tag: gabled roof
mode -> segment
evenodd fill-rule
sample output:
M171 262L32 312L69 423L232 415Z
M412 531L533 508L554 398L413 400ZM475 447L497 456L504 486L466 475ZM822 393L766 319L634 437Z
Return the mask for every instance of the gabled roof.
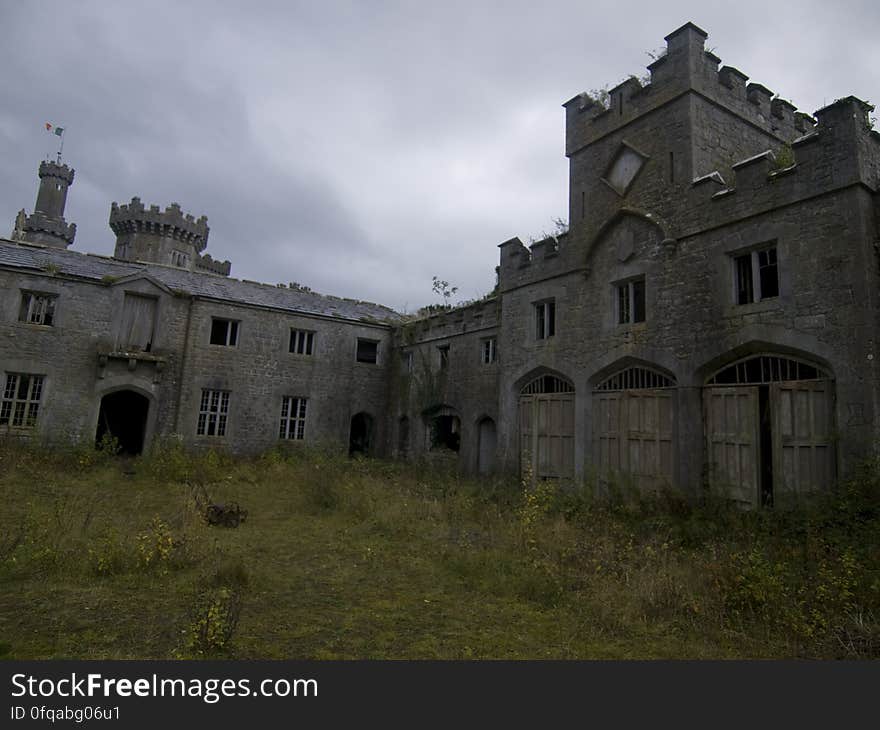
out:
M291 312L392 325L400 321L400 315L390 308L377 304L226 277L209 273L195 272L154 264L121 261L108 257L12 241L0 238L0 268L28 270L40 273L48 272L99 282L114 282L125 277L146 276L170 290L188 295Z

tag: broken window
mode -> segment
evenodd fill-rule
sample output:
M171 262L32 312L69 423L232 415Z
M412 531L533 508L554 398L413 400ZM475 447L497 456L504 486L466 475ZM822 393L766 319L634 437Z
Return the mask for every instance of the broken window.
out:
M239 325L239 321L217 318L212 318L212 322L210 340L210 344L233 347L237 345L237 340Z
M290 335L289 352L297 354L313 355L314 332L294 329L291 329Z
M450 347L447 343L446 345L438 346L439 360L439 365L441 372L447 369L449 365L449 357Z
M776 246L769 248L734 256L735 284L736 300L737 304L746 304L779 296L779 287L777 253Z
M43 386L44 376L21 373L7 373L3 397L0 403L0 426L8 426L24 428L33 428L36 424Z
M413 372L414 368L414 354L412 351L401 353L401 365L403 372L409 374Z
M149 352L152 348L156 318L157 298L131 293L125 293L119 336L117 346L124 350Z
M555 321L556 317L555 310L555 300L547 300L547 301L535 303L536 339L541 340L546 339L555 335Z
M362 363L377 364L378 360L378 341L358 338L357 342L356 361Z
M288 397L282 398L282 405L279 438L297 440L303 440L305 426L307 399L300 397Z
M225 436L228 414L230 395L229 391L206 389L202 389L202 393L197 428L197 435L216 436L220 437Z
M483 364L490 364L496 362L497 356L497 340L494 338L487 338L481 341L481 360Z
M617 324L628 324L644 322L646 317L645 292L645 278L642 277L616 285L617 295Z
M25 291L22 294L21 306L19 316L19 321L37 325L52 326L54 322L56 295Z

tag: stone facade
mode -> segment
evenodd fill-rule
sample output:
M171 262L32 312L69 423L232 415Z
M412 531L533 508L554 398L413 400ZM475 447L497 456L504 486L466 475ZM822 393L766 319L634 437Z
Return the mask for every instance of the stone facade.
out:
M179 207L112 206L111 225L119 236L115 260L19 242L1 242L0 364L6 374L19 374L18 394L5 393L0 428L54 439L95 439L125 412L144 420L129 437L140 448L161 434L178 433L186 443L255 451L292 439L409 458L445 454L470 472L518 472L531 477L588 480L602 490L621 486L650 491L673 487L693 496L708 485L747 505L769 504L829 486L875 449L880 421L877 363L880 135L871 129L869 104L846 97L808 116L704 49L706 33L690 23L667 36L667 52L649 66L649 84L630 78L598 101L582 94L566 102L566 154L570 162L569 231L527 247L517 238L501 243L497 288L482 301L412 320L376 305L230 279L228 266L203 257L208 222L182 216ZM38 402L21 389L26 375L42 375ZM116 406L105 396L116 392L139 394ZM37 402L38 415L28 423L31 402Z

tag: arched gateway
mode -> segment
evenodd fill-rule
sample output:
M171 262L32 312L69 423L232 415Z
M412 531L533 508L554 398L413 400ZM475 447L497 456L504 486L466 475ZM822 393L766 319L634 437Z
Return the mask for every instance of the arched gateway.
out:
M563 378L549 374L536 377L521 389L519 398L521 470L524 475L530 472L533 479L574 478L574 386Z
M771 354L758 354L728 364L707 378L703 394L705 432L709 481L713 488L748 506L769 505L781 499L818 490L832 483L837 469L832 436L834 417L833 381L830 374L817 364L790 357Z

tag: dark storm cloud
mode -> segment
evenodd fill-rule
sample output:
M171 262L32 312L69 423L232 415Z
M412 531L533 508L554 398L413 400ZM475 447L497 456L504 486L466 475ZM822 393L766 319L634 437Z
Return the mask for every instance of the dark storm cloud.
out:
M79 225L75 249L110 254L114 239L107 225L110 201L127 202L135 194L146 204L179 202L185 211L210 218L209 253L232 260L234 276L273 282L298 281L319 290L413 309L431 300L431 277L436 274L457 284L464 299L481 295L493 286L498 243L516 234L524 239L552 226L551 218L567 216L566 161L562 153L563 117L559 104L581 91L616 84L631 73L641 75L668 32L690 19L711 33L707 44L722 58L809 112L849 92L871 100L878 92L877 10L873 2L775 4L772 19L762 3L730 3L524 2L302 2L149 4L0 2L5 44L0 45L0 159L0 231L8 233L18 208L34 206L37 164L56 140L41 130L46 120L66 127L65 157L77 170L66 217Z

